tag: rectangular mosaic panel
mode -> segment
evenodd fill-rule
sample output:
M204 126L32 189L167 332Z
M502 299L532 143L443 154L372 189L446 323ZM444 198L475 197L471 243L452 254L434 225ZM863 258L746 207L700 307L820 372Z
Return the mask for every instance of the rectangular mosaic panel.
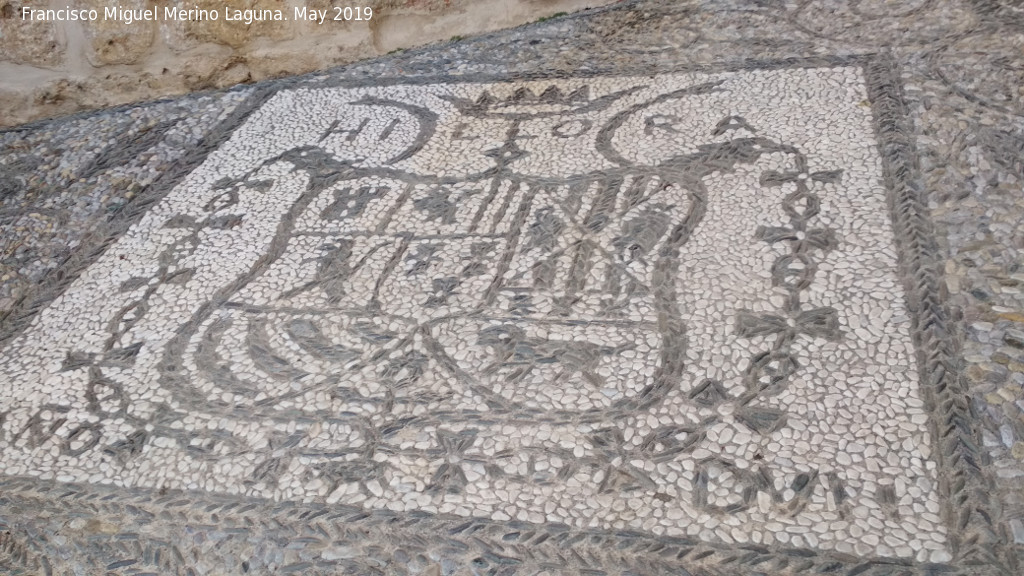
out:
M932 561L948 560L924 411L871 113L860 67L839 67L721 73L287 90L274 96L0 352L0 467L8 475L117 486L190 490L382 509L698 537L709 542L773 544Z

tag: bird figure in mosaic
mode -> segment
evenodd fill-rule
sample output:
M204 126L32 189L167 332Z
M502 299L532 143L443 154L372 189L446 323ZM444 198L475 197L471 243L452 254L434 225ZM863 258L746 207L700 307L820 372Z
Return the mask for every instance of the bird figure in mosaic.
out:
M566 377L579 373L585 381L598 388L606 387L606 379L596 371L604 358L616 355L634 346L631 342L618 346L608 346L585 341L555 340L527 336L522 328L512 325L502 325L486 328L479 333L477 344L490 347L496 359L482 371L492 373L503 368L513 368L506 378L511 381L521 381L540 364L560 364L560 369L554 378L554 382L562 382Z

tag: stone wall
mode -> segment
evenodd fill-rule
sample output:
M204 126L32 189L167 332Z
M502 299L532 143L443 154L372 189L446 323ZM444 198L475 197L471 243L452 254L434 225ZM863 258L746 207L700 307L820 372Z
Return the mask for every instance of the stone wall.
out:
M403 49L523 24L562 13L608 4L615 0L181 0L0 0L0 127L68 113L322 69ZM97 9L98 21L34 21L25 19L23 9L62 9ZM104 8L157 9L159 20L126 23L124 19L103 19ZM280 10L286 21L227 21L224 10ZM220 14L217 20L163 20L165 7L214 10ZM323 23L296 20L296 8L327 11ZM369 20L355 20L356 12L344 12L345 7L373 11Z

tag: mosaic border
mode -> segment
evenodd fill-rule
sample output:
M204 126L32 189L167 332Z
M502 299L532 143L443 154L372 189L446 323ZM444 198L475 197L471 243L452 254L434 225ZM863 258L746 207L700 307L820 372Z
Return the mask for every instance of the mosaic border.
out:
M915 144L896 63L887 56L865 62L867 78L891 77L889 82L868 82L869 98L873 109L892 221L897 237L897 252L912 325L911 331L919 364L920 386L929 414L929 430L937 445L938 489L944 519L949 530L949 545L954 558L964 565L988 566L1010 573L1012 568L1003 563L1013 555L1006 553L1007 535L998 533L990 499L995 484L981 466L986 457L980 446L968 395L968 386L960 368L960 349L945 302L941 268L942 257L927 209Z
M859 558L835 552L750 545L725 546L687 538L659 537L638 532L574 530L558 524L536 525L421 513L400 514L338 506L304 505L206 494L162 493L149 490L73 485L22 478L0 479L0 507L15 516L43 512L75 520L112 515L130 519L136 526L90 537L79 544L94 558L118 559L96 567L137 574L144 563L163 573L190 573L201 547L186 545L197 535L216 533L223 542L285 532L308 544L331 541L347 550L323 559L286 564L278 572L377 574L409 552L379 545L390 540L435 556L464 558L479 573L509 574L552 570L597 575L597 566L618 566L632 574L843 574L847 575L976 574L1012 574L1008 537L996 527L990 496L994 482L981 467L983 456L959 363L959 349L951 327L940 282L940 254L925 204L912 130L903 96L898 66L889 54L732 63L714 67L678 66L656 72L715 71L861 65L866 80L896 242L926 406L930 413L929 426L938 448L933 455L939 467L939 493L954 559L948 566L883 558ZM611 75L615 71L605 70L573 74L487 75L278 82L266 83L211 134L189 160L202 160L259 105L281 88L498 81ZM55 573L48 557L57 558L69 542L58 545L0 519L0 553L16 560L30 572ZM42 298L37 298L18 320L25 324L117 238L117 233L88 250L82 249L58 274L62 283ZM119 219L125 229L196 164L186 163L155 185ZM181 537L160 539L141 535L161 530ZM6 327L0 334L0 345L8 338ZM629 74L655 72L643 68Z

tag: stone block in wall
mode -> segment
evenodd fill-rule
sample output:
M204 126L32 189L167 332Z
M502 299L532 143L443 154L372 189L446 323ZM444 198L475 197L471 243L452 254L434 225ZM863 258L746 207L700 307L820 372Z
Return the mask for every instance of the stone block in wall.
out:
M378 55L372 44L372 18L379 14L379 0L364 0L360 3L349 0L291 0L294 7L306 8L308 12L316 11L326 16L323 21L298 20L294 22L296 30L296 39L290 42L282 42L261 46L247 54L255 78L266 78L331 67L357 60ZM345 14L337 11L352 7L351 20L345 20ZM365 20L365 8L372 10L371 20ZM316 46L316 50L303 50L303 45ZM353 11L360 8L358 19Z
M121 20L102 18L96 21L83 23L89 43L89 50L87 56L91 64L98 66L108 64L129 64L138 62L149 53L152 46L157 25L155 21L139 21L128 24ZM125 10L161 9L155 3L144 0L119 0L117 6ZM83 8L95 9L102 14L104 9L114 5L108 0L78 0Z
M211 89L219 87L219 81L224 79L235 80L236 73L239 69L238 59L233 50L223 45L207 44L191 52L181 60L179 69L172 74L172 78L180 78L186 90L191 91ZM245 81L245 76L236 80L235 83ZM231 74L227 74L229 70L233 70Z
M161 21L168 46L177 51L185 51L205 43L220 44L234 48L240 48L259 38L267 38L271 40L286 40L294 37L294 28L290 22L292 2L281 0L173 0L160 4L178 8L216 11L219 15L217 19L184 21L180 20ZM280 10L288 21L274 21L270 20L254 21L250 24L236 20L230 21L225 18L225 10L233 11L257 10Z
M54 22L21 21L20 10L23 6L35 6L24 0L0 0L0 60L23 64L50 68L59 66L64 60L66 43Z

